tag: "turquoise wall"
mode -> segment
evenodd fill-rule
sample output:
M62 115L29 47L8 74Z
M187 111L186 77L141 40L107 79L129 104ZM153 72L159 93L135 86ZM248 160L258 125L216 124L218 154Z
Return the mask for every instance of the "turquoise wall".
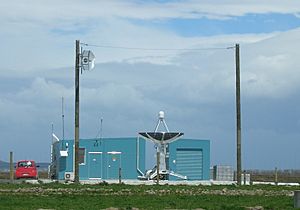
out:
M210 178L210 142L209 140L189 139L180 139L176 141L169 144L169 159L168 164L169 162L169 168L171 171L178 172L177 167L176 158L177 160L176 154L178 150L197 150L202 151L203 156L202 159L202 173L201 175L197 177L193 176L189 176L189 174L181 174L187 176L187 178L191 177L193 178L189 180L209 180ZM170 176L169 179L172 180L177 180L177 178L173 176Z
M140 138L139 140L136 138L105 138L101 139L81 139L79 143L80 148L85 148L85 162L79 166L79 176L81 180L86 180L91 178L114 179L118 179L119 172L119 168L121 168L122 179L137 179L139 174L137 168L144 172L145 170L145 140ZM53 152L57 158L57 175L60 180L64 179L65 172L73 172L73 140L62 140L55 143ZM58 154L60 150L68 151L68 157L62 157ZM139 168L137 165L137 153L140 152L139 159ZM139 152L137 149L139 146Z
M145 152L146 148L144 139L131 137L132 138L113 138L93 139L80 139L80 148L85 148L85 163L80 165L79 171L80 171L79 175L81 180L86 180L92 178L96 178L100 177L103 179L118 179L119 167L121 168L122 179L136 179L140 174L137 169L138 167L141 172L145 173ZM202 174L198 177L193 177L188 174L182 174L192 178L192 180L210 180L210 140L186 139L181 139L169 144L169 157L168 162L170 170L177 172L176 156L176 152L183 149L190 150L201 150L203 155L202 160ZM73 151L73 140L62 140L53 144L53 153L56 158L55 164L56 166L56 174L59 181L64 179L65 172L73 172L73 158L74 160ZM61 150L68 151L68 157L61 157L59 151ZM138 152L137 148L139 148L139 166L137 166L137 160ZM170 176L169 180L177 180L177 177ZM113 152L121 152L121 154L115 153Z

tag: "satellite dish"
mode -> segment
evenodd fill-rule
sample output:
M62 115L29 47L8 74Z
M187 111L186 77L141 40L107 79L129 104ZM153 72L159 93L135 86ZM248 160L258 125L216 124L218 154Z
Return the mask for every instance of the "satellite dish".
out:
M154 132L139 132L139 136L140 135L146 139L149 140L153 141L155 144L159 144L159 145L163 144L167 144L177 140L185 134L181 132L170 132L164 118L165 118L165 114L164 111L159 111L158 115L158 119L159 118ZM159 127L162 123L166 131L164 132L159 132Z
M144 138L152 141L157 144L165 144L170 143L177 140L184 135L184 133L178 132L139 132L140 135L144 137Z
M168 175L171 175L177 177L181 179L187 179L187 177L183 175L174 172L169 169L167 163L166 159L168 158L168 144L177 140L185 134L181 132L170 132L168 128L164 119L166 114L162 111L160 111L158 115L158 121L154 132L139 132L139 136L140 134L144 139L149 140L155 143L155 147L158 155L157 158L159 158L159 166L155 166L156 168L157 169L153 170L145 175L146 176L141 177L141 179L154 179L158 174L157 170L158 172L159 170L159 175L161 175L163 179L167 179ZM164 128L165 128L166 132L164 132L158 131L161 124L163 124Z
M95 64L95 56L92 51L88 50L84 50L81 55L81 66L83 70L92 70L94 68Z

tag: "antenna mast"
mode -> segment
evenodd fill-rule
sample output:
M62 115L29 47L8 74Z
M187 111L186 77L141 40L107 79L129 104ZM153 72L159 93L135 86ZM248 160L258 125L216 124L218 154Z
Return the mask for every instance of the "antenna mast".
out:
M100 140L102 140L103 136L103 119L101 116L100 123Z
M64 97L62 97L62 139L64 140L65 139L64 136L65 136L64 133Z

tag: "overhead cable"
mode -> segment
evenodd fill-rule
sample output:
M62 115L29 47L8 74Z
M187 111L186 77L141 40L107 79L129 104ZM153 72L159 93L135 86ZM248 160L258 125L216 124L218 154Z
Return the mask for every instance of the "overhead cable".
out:
M234 46L226 47L220 47L202 48L148 48L130 47L121 46L105 45L97 45L93 44L81 43L81 45L93 47L102 48L120 49L127 50L133 50L150 51L197 51L214 50L224 50L236 48Z

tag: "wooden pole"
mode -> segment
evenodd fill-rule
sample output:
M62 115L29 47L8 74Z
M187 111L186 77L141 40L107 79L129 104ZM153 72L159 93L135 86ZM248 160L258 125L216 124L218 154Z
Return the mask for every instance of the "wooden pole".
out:
M241 185L241 173L242 169L241 156L241 111L240 92L240 61L239 44L236 44L235 49L236 49L235 53L236 63L236 108L237 126L237 131L236 135L237 141L237 184L240 185Z
M14 168L13 163L14 165L13 160L13 153L11 150L10 155L10 181L13 182L14 178Z
M78 40L76 40L76 48L75 71L75 133L74 146L75 154L74 152L75 157L75 161L74 181L75 183L79 183L79 74L80 76L79 72L80 64L79 66L80 58L80 41Z

